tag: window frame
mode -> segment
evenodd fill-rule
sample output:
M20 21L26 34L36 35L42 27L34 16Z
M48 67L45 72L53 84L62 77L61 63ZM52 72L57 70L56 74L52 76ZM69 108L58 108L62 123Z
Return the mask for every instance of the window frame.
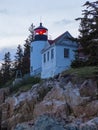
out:
M54 57L54 49L55 48L51 49L51 59L55 58Z
M69 48L64 48L64 58L69 58Z
M43 62L46 63L46 53L44 53L43 56Z
M49 50L47 53L47 61L49 61Z

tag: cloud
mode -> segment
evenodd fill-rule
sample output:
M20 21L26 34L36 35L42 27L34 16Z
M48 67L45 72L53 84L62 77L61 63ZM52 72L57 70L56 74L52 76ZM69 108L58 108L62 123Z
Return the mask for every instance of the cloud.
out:
M63 19L59 21L56 21L54 24L58 26L59 25L67 25L73 22L72 20Z
M4 59L3 61L5 53L10 52L11 56L11 58L10 56L11 60L13 60L16 53L16 48L14 47L15 48L8 47L6 48L0 49L0 63L3 63Z
M0 9L0 14L8 14L8 11L5 9Z

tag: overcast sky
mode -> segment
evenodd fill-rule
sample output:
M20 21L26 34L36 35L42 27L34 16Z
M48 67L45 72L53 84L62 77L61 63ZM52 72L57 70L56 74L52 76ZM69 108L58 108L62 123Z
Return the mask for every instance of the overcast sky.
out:
M8 47L15 48L19 44L23 45L24 44L24 40L28 37L29 33L28 29L32 23L37 27L38 25L39 27L40 20L40 18L44 26L48 28L49 32L48 31L49 37L51 37L53 39L60 35L66 31L69 31L73 37L78 37L78 34L79 22L75 21L75 18L80 17L83 8L82 5L87 1L85 0L0 0L0 50L2 50L4 48L10 48ZM91 1L95 1L93 0L88 0Z

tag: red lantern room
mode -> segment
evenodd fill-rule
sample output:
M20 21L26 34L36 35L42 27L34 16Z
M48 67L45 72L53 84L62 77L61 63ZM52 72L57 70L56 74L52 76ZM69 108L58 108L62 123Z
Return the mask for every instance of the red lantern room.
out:
M35 39L35 41L41 40L46 41L48 37L47 34L48 36L48 29L42 26L42 23L40 23L40 26L34 29Z

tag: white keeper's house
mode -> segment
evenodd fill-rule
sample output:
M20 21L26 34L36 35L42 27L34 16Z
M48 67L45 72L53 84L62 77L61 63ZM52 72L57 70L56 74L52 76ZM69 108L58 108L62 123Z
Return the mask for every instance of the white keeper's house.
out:
M48 40L48 29L42 26L42 23L40 23L40 26L34 29L34 41L31 43L30 48L30 74L31 76L35 76L40 75L43 79L52 77L56 75L69 68L70 68L71 63L75 58L75 50L77 50L78 46L78 44L74 41L71 39L73 38L68 31L60 35L60 36L53 40Z

